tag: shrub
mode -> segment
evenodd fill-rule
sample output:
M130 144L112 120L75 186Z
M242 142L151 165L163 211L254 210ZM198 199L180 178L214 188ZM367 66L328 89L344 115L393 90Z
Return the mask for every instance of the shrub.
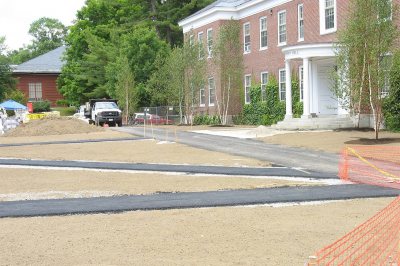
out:
M33 109L34 113L45 112L49 112L50 110L50 101L46 101L48 100L44 101L33 102Z
M196 115L193 120L193 124L196 125L217 125L221 124L221 121L219 116L215 115L212 116L208 115Z
M384 101L383 108L383 112L385 121L385 125L388 130L395 131L400 131L400 51L398 51L394 54L392 67L390 73L390 90L389 94Z
M67 100L63 99L59 100L58 99L56 103L57 105L58 106L67 107L69 104Z

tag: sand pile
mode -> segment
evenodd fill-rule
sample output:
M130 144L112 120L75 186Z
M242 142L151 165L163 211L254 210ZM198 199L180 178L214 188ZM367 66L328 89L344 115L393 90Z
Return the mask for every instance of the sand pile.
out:
M104 128L94 126L87 123L81 120L75 118L69 117L59 117L55 118L51 117L38 120L33 120L26 124L22 124L16 128L6 133L3 137L13 137L36 136L56 135L71 134L75 134L97 132L104 131Z

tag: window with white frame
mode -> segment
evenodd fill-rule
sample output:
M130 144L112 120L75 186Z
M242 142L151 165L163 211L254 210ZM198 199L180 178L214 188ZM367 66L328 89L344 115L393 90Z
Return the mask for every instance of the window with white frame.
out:
M190 34L189 39L189 45L192 46L194 45L194 35L192 34Z
M262 72L261 75L261 99L262 101L266 101L266 88L268 81L268 72Z
M285 69L280 69L279 72L279 97L281 101L285 101L286 99L286 74Z
M245 75L245 104L249 104L251 101L250 95L251 81L251 75Z
M212 29L208 29L207 32L207 43L208 57L212 57L213 45L213 31Z
M244 53L250 53L251 51L251 47L250 30L250 23L246 23L244 24L243 25L244 46Z
M320 34L326 34L331 33L336 31L337 27L337 13L336 0L319 0L320 12Z
M265 17L261 17L260 20L260 49L266 49L268 45L267 25L267 18Z
M199 59L203 59L204 57L204 49L203 36L203 32L199 32L198 34L198 38L199 54Z
M286 25L286 11L280 11L278 14L278 45L286 45L287 38Z
M303 66L300 66L299 69L299 83L300 97L300 101L303 101L304 97L304 75Z
M213 77L212 77L208 79L209 93L209 106L214 106L215 100L215 81Z
M38 101L42 100L42 83L30 83L28 84L29 90L29 100L34 101Z
M298 7L298 41L304 41L304 6L303 4L299 4Z
M205 89L203 85L200 89L200 106L205 106L206 100Z

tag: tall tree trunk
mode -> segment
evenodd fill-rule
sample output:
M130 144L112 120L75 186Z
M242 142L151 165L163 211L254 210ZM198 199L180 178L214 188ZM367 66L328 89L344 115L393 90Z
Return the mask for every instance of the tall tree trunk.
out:
M370 83L372 82L371 77L371 69L369 64L368 66L368 70L369 96L370 105L373 113L374 120L374 124L375 136L376 140L378 139L379 135L378 119L377 114L377 110L376 110L373 98L372 84Z
M365 79L366 61L366 53L367 45L365 41L364 45L363 56L363 63L362 78L360 86L359 95L358 112L358 123L357 127L360 128L361 110L362 99L363 95L362 95Z

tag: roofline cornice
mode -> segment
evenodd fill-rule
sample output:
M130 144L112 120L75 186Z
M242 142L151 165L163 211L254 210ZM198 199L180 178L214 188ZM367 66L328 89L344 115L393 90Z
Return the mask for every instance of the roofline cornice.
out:
M233 19L238 20L258 13L264 11L271 9L283 4L293 1L294 0L255 0L244 4L237 7L219 7L217 6L205 11L188 17L178 22L179 26L183 27L183 32L186 33L193 29L201 27L219 20L226 20Z

